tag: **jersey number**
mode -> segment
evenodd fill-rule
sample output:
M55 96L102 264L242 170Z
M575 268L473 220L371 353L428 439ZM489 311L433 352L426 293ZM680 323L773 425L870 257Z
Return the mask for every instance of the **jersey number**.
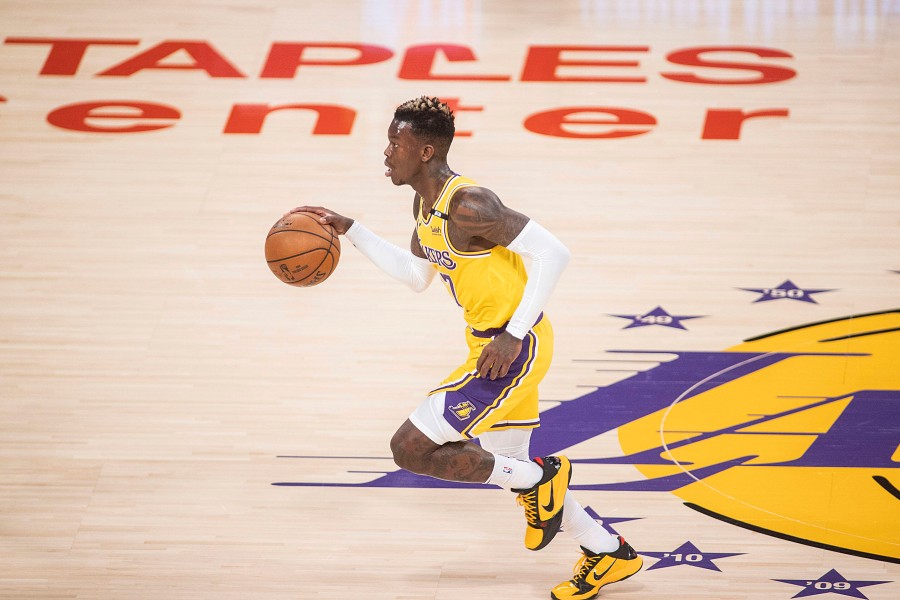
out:
M459 302L454 285L450 276L444 273L440 273L440 276L444 281L448 289L454 300L458 306L462 307L461 303Z

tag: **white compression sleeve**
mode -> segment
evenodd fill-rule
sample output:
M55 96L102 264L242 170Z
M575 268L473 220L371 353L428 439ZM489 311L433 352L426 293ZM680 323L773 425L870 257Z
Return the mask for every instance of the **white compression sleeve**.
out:
M521 340L532 327L543 309L563 271L568 264L571 254L567 247L550 232L531 219L519 234L507 247L511 250L531 259L531 264L525 266L528 277L523 296L505 331Z
M361 225L357 220L353 224L345 234L346 238L377 266L392 277L405 284L416 292L422 292L429 286L437 272L428 260L413 255L410 251L401 248L383 239Z

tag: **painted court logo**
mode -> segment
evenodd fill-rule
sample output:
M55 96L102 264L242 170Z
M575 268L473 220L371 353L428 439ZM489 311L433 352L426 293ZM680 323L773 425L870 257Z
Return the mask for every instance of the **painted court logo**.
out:
M717 519L777 537L850 554L900 563L900 357L900 309L804 325L754 338L722 352L689 352L666 349L636 353L649 357L665 352L674 359L543 411L531 445L534 456L564 453L568 448L615 430L623 453L616 456L570 456L575 467L574 490L672 492L688 506ZM372 478L364 483L282 482L274 485L373 487L430 487L471 489L478 486L436 480L396 469L391 462L390 470L371 472ZM603 471L584 469L582 473L600 473L594 482L578 476L578 464L632 464L644 478L628 481L601 480ZM634 350L613 355L635 356Z

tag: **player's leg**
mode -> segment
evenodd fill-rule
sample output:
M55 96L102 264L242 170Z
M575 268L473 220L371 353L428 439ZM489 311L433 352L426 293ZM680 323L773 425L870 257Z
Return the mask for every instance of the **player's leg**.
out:
M597 521L592 518L574 497L572 492L568 491L565 496L561 530L566 532L581 546L595 553L612 552L619 548L618 538L608 533ZM482 448L494 454L521 460L528 460L532 429L508 429L497 431L489 431L479 436ZM504 486L499 480L492 482L510 490L514 486Z
M621 537L611 535L596 521L591 517L575 498L571 491L567 491L561 516L562 530L571 535L581 547L583 553L574 570L574 578L561 583L552 590L551 595L558 600L568 599L583 600L596 596L601 587L627 578L638 572L642 566L642 560ZM488 431L478 436L482 447L496 455L525 460L530 454L529 448L532 429L502 429ZM532 527L530 522L526 530L525 546L533 549L545 546L553 538L553 534ZM514 420L528 415L513 409L505 418ZM501 481L493 481L504 487Z
M494 484L519 494L519 502L524 506L527 522L525 544L529 549L538 550L546 546L559 530L563 515L563 503L571 473L569 462L565 457L546 457L529 460L496 453L463 439L463 435L447 421L445 414L448 405L459 406L458 398L447 399L447 393L440 392L431 395L413 412L392 438L391 447L396 465L413 472L441 479L464 482ZM525 437L515 454L527 457L527 437ZM499 437L488 432L488 439Z
M549 367L553 349L552 329L545 319L524 337L522 351L512 364L507 374L494 380L477 376L477 360L488 341L471 330L466 334L470 352L467 360L425 399L393 436L391 446L397 465L413 472L447 480L495 484L517 492L523 500L529 527L538 530L526 532L526 546L535 550L544 547L558 530L562 519L562 508L571 472L568 460L563 457L545 457L529 461L527 457L515 458L491 452L467 441L493 430L532 428L538 423L537 386Z
M490 431L480 434L478 438L482 448L494 456L494 467L490 476L485 482L510 490L533 487L539 480L534 477L538 472L533 469L538 465L529 457L529 446L532 429L507 429L506 430ZM518 469L528 467L530 480L518 477Z
M561 530L566 532L582 547L594 553L602 553L613 552L619 548L619 541L617 537L610 534L596 521L590 516L575 498L571 491L567 491L562 512ZM478 437L483 448L494 454L527 461L532 429L507 429L486 432ZM510 490L513 486L505 485L500 478L492 482ZM526 536L536 533L526 529ZM526 546L538 545L533 542L529 544L526 540Z
M527 525L525 529L525 547L531 550L539 550L547 546L554 538L565 518L563 498L568 497L567 488L572 474L568 458L554 456L535 458L532 464L539 464L546 474L532 486L520 486L513 480L515 465L505 466L510 462L527 461L532 428L503 428L486 431L477 436L483 448L493 453L496 457L495 467L488 482L517 493L517 502L524 508Z
M596 553L610 552L614 551L619 547L618 538L607 532L581 505L570 491L566 496L564 506L564 513L562 529L573 538L582 547Z
M484 449L495 454L525 461L530 461L530 441L533 429L506 429L502 430L488 431L478 436L478 439Z
M399 467L415 473L445 480L475 483L484 483L490 475L494 464L494 457L476 444L462 440L437 442L423 432L411 421L407 419L392 437L391 445L394 461ZM439 440L444 439L435 435Z
M429 395L396 432L391 441L391 448L395 462L400 467L415 473L446 480L474 483L498 483L495 479L502 478L510 486L531 487L543 477L545 471L536 463L526 459L519 460L495 454L465 439L461 433L447 422L444 413L447 400L444 392Z

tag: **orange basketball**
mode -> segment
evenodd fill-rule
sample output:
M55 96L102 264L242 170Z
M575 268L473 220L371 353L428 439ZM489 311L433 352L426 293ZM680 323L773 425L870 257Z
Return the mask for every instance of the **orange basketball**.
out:
M317 285L329 277L336 267L340 257L340 244L338 236L330 225L320 223L318 215L306 212L288 214L275 223L268 233L265 243L265 258L273 274L283 282L293 286L306 287Z

